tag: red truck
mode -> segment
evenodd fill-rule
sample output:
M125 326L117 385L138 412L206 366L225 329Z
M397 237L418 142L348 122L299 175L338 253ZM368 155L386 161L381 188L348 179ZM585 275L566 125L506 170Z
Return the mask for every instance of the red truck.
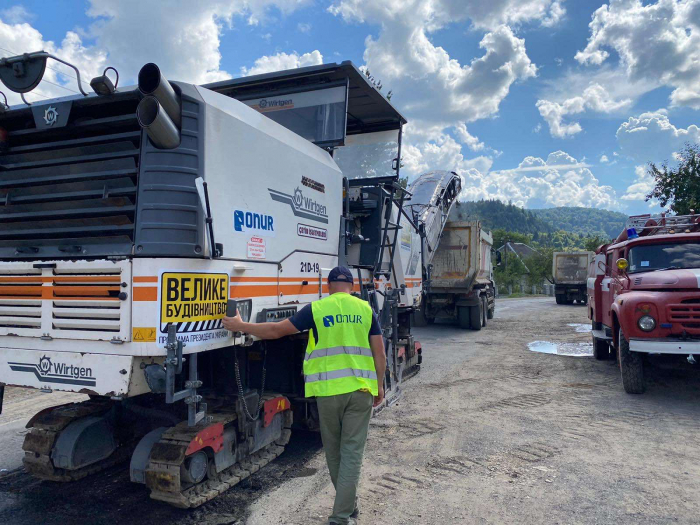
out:
M662 214L657 216L645 215L630 217L626 228L614 242L599 247L589 269L587 285L589 316L592 322L592 338L595 359L618 359L623 386L627 393L640 394L644 392L644 357L650 354L673 354L687 357L689 361L700 360L700 215L672 216Z

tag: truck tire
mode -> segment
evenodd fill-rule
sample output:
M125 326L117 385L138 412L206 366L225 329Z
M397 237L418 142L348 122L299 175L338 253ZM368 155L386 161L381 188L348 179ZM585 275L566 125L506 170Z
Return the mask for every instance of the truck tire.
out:
M630 351L629 347L629 343L625 338L621 328L618 333L618 358L624 390L629 394L640 394L644 393L645 387L643 369L643 361L642 357L639 353Z
M556 304L562 305L560 304L566 304L566 299L565 295L561 294L556 294Z
M487 310L487 319L493 319L495 314L495 301L493 305L493 306Z
M608 360L611 358L610 347L608 341L596 338L592 333L593 355L596 360ZM596 323L592 321L592 330L596 330Z
M481 330L482 326L483 318L483 302L480 300L478 304L474 306L469 307L469 311L470 325L472 330Z
M487 325L488 308L488 304L486 296L482 296L482 327L486 327Z

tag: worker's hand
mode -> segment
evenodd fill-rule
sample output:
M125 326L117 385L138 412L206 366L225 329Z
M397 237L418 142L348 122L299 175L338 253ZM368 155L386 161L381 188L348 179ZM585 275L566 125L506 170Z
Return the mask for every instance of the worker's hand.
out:
M242 320L241 316L237 313L234 317L224 317L222 321L224 328L230 331L235 332L241 332L244 324L246 324Z
M384 386L380 384L378 387L378 395L374 396L374 400L373 407L376 407L380 405L384 400Z

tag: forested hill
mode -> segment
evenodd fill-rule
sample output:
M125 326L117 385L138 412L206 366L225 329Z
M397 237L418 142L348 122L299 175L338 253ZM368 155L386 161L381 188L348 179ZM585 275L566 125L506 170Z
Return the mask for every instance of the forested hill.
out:
M482 200L480 201L468 201L459 203L459 211L473 219L480 219L487 229L500 229L527 234L551 233L561 231L587 236L598 236L604 238L616 237L624 226L627 216L621 213L591 208L577 207L567 207L527 210L511 204L506 204L497 200Z
M530 210L533 215L545 222L552 228L569 232L592 236L596 235L607 238L613 238L618 236L626 224L627 214L594 208L574 207L553 208Z

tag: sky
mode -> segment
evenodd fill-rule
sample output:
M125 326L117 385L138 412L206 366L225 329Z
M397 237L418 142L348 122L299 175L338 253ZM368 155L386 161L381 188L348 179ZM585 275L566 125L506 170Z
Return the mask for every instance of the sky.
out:
M494 198L525 207L588 206L634 214L660 211L657 203L644 201L654 182L647 173L647 163L671 162L685 143L700 141L700 0L488 0L165 0L3 1L0 5L0 57L44 49L78 66L88 80L110 65L118 69L121 85L133 84L141 65L155 61L170 79L198 83L298 67L349 60L371 72L383 84L383 92L392 91L392 103L410 121L405 129L402 173L412 178L427 171L446 168L463 176L462 200ZM65 66L54 63L28 100L71 95L78 87ZM20 98L4 90L13 105Z

